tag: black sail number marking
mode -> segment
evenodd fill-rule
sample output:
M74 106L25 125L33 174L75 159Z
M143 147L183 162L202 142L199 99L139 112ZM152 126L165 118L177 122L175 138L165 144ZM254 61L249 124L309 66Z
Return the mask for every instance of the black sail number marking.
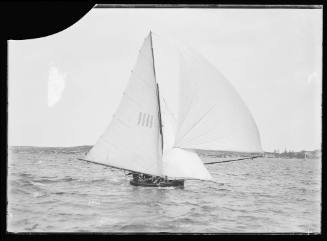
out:
M153 124L153 115L147 114L148 113L139 112L137 124L139 126L147 127L148 128L152 128Z

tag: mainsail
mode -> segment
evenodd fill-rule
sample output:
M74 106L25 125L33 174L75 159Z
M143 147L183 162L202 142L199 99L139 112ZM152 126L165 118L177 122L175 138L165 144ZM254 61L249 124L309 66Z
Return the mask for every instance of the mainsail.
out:
M87 155L86 159L92 161L120 168L153 175L162 175L162 154L159 129L159 112L157 92L157 87L155 79L154 66L150 34L145 40L138 56L136 64L134 68L120 104L108 128Z

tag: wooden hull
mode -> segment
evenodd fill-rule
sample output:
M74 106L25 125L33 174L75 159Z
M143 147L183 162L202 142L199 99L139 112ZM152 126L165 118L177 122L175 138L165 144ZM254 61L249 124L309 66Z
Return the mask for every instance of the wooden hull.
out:
M184 187L184 180L180 179L182 180L169 180L165 182L153 183L138 181L131 180L130 183L130 184L135 186L152 187Z

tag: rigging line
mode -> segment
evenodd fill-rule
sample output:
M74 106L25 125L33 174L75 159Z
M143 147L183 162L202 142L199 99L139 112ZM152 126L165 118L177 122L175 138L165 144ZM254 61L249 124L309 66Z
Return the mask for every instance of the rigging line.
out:
M191 107L194 101L196 95L192 95L191 97L191 101L189 102L188 107L185 114L184 113L184 117L179 125L179 127L182 127L183 123L185 122L186 118L189 114L191 109L192 109ZM180 109L179 112L181 112L181 107L178 109ZM178 115L181 116L181 115L182 114Z
M131 171L131 170L123 168L121 168L113 166L106 164L101 163L88 160L80 158L77 158L77 160L84 161L88 163L96 164L99 165L109 167L114 169L118 169L127 171ZM137 173L138 173L140 172L135 172ZM132 171L134 172L136 171Z
M88 160L80 158L77 158L77 160L84 161L90 163L104 166L115 169L118 169L131 172L135 173L144 174L152 175L154 174L150 173L149 173L134 171L129 169L117 167L106 164L101 163ZM154 176L158 176L156 175L154 175Z
M172 116L175 122L177 121L177 119L173 113L172 110L171 112L168 106L167 102L166 102L164 97L162 97L162 99L164 103L165 107L166 106L165 110L166 109L168 113Z
M191 128L189 128L181 138L178 138L180 139L176 142L179 142L181 140L190 133L191 130L195 128L193 127L196 127L204 118L216 105L213 105L200 119L191 126Z
M217 129L215 128L211 129L209 129L209 130L205 132L200 135L197 136L191 139L185 141L184 139L184 145L192 143L192 141L196 140L200 140L198 139L200 138L208 134L208 133L212 133L214 129ZM209 143L215 141L213 140L208 140L201 142L197 142L197 144L204 144Z
M254 157L250 157L244 158L236 159L221 161L206 163L202 163L205 165L209 165L213 164L224 163L238 161L244 160L257 158L260 157L264 157L262 156L252 156Z
M209 129L205 132L197 136L192 138L193 139L185 140L184 139L184 144L188 144L193 142L191 141L197 140L202 137L208 134L208 133L210 134L211 133L219 127L219 125L217 125L211 129ZM197 142L197 144L202 144L209 143L215 141L214 139L210 140L211 139L201 142ZM222 139L219 141L224 140L228 138L226 138Z

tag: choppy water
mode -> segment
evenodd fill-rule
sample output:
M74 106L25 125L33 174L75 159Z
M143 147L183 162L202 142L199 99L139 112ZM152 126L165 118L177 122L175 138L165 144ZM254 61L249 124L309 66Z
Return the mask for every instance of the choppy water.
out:
M306 160L298 159L259 159L206 166L218 183L198 181L186 181L184 189L137 187L131 186L124 172L76 160L75 157L81 153L54 149L48 150L35 148L31 150L27 149L23 151L10 153L8 165L8 199L7 230L11 232L154 232L213 232L217 233L232 232L320 232L321 192L321 160L313 159Z

